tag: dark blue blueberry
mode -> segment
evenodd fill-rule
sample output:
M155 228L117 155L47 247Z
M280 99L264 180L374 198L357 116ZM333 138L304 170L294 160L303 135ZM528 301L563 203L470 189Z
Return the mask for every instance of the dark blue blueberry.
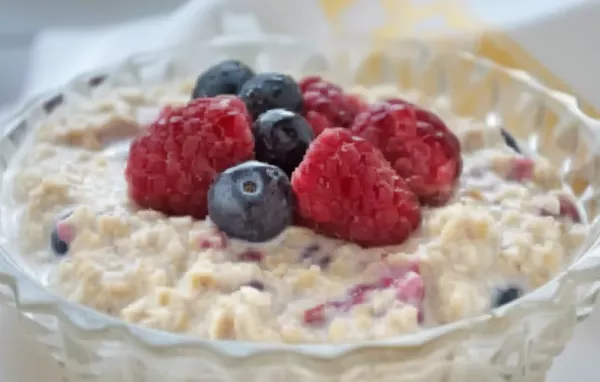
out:
M501 128L501 133L504 139L506 144L516 152L521 154L521 151L515 138L503 128Z
M246 82L242 87L238 95L245 103L254 121L264 112L271 109L282 108L297 113L301 113L303 106L303 98L299 87L292 77L279 73L261 73Z
M523 291L521 288L514 286L510 286L498 289L495 293L494 300L494 307L499 307L509 303L519 298L523 295Z
M279 235L287 227L292 224L294 199L289 179L285 173L278 167L256 161L249 161L228 169L218 175L208 194L208 209L209 217L216 226L229 237L240 239L250 242L265 242Z
M68 243L64 241L59 238L56 225L53 227L50 237L50 241L51 247L55 254L60 255L65 255L68 251L69 247Z
M302 160L310 144L314 138L314 134L310 125L306 119L300 115L284 109L272 109L262 113L254 123L253 130L255 141L255 151L257 160L274 165L280 168L291 178L292 173Z
M224 94L237 94L240 90L243 84L256 75L252 69L239 61L235 60L225 60L206 69L198 78L192 94L193 99L205 97L212 97Z

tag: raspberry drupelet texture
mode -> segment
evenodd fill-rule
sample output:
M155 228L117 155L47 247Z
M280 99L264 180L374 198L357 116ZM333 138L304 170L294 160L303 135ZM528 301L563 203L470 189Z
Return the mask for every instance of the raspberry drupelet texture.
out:
M346 94L341 87L325 80L317 76L310 76L302 79L299 84L304 100L304 112L310 122L316 118L313 113L318 113L328 121L328 127L349 127L358 113L367 109L367 105L359 96L351 94ZM314 130L322 130L324 125L323 121L318 121L319 126ZM312 111L313 117L308 116ZM321 132L314 131L317 135Z
M232 166L253 158L254 143L251 130L251 121L244 103L235 96L225 95L212 98L201 98L193 100L183 107L166 107L143 135L136 138L131 145L125 174L130 198L141 207L152 209L171 215L189 215L202 220L207 214L207 194L210 186L220 172Z
M326 130L312 143L299 167L292 174L292 187L297 197L297 214L301 223L324 235L353 242L363 246L378 246L402 243L419 225L421 220L421 212L417 198L375 147L368 142L351 134L348 130L341 128L332 128Z
M451 198L462 169L462 162L459 140L436 115L415 105L399 99L393 99L371 105L368 110L361 113L357 116L351 128L352 133L363 138L379 148L395 170L406 182L410 188L419 198L422 203L433 206L438 206L444 204Z
M325 129L329 128L334 127L329 120L329 119L320 113L312 110L310 110L305 113L304 117L309 123L311 127L315 137L321 134Z

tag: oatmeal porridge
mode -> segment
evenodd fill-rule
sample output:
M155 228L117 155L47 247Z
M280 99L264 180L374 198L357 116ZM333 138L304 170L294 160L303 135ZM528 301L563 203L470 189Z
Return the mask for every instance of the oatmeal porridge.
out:
M390 337L470 317L510 302L550 280L567 265L586 235L586 226L569 196L564 193L557 171L543 158L526 156L503 130L454 116L440 99L418 107L407 101L416 97L391 87L342 89L318 77L303 78L298 85L289 76L254 73L239 63L225 62L212 68L198 78L148 87L99 90L88 99L68 102L58 107L33 135L4 181L2 214L9 238L24 267L50 288L73 301L135 324L212 339L288 342L337 342ZM433 135L418 135L427 129L437 129ZM400 136L389 136L392 124ZM199 137L194 129L212 132Z

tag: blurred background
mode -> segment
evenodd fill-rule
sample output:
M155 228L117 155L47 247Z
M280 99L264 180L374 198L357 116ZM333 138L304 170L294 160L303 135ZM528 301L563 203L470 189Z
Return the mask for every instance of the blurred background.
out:
M517 66L531 72L553 87L580 95L586 112L599 115L590 105L600 106L600 76L584 74L595 72L600 61L600 52L590 49L592 42L580 36L595 36L599 33L600 0L377 0L79 0L0 0L0 116L12 105L24 97L61 84L77 73L121 59L136 51L150 50L174 43L225 35L249 36L253 21L263 32L301 34L316 38L335 30L374 35L378 37L435 36L450 39L459 34L468 39L489 28L502 27L504 34L524 48L525 54L512 44L503 48L503 41L474 42L471 48L478 54L486 55L504 65Z
M134 19L155 16L170 11L185 2L185 0L33 0L0 0L0 110L6 107L9 101L14 101L18 96L30 63L30 49L38 33L44 29L78 27L99 28L109 24L122 22Z

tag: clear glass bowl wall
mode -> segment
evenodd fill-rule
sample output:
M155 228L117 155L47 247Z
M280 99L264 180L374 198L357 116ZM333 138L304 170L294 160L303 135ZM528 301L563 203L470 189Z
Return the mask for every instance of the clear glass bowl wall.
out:
M600 256L597 248L598 224L593 224L590 236L575 264L553 281L523 298L486 315L410 335L383 341L342 345L285 345L201 340L129 325L53 295L18 267L0 237L0 303L20 316L21 330L47 346L69 381L278 382L341 382L370 381L387 382L544 381L552 360L565 346L577 321L588 314L595 303L600 277ZM258 42L208 42L133 57L114 66L78 77L63 88L32 100L7 123L3 124L0 145L0 168L4 170L26 135L57 106L75 97L85 97L100 88L165 82L175 78L196 76L203 68L224 58L237 58L261 70L283 71L301 75L324 73L342 85L396 84L403 89L418 89L426 97L445 97L457 114L482 120L491 125L503 126L518 139L528 151L546 156L556 165L583 209L588 221L595 222L599 213L600 159L600 123L585 116L578 108L575 99L565 94L549 90L524 73L505 69L465 53L450 52L431 48L418 42L390 42L377 46L351 38L308 43L281 37Z

